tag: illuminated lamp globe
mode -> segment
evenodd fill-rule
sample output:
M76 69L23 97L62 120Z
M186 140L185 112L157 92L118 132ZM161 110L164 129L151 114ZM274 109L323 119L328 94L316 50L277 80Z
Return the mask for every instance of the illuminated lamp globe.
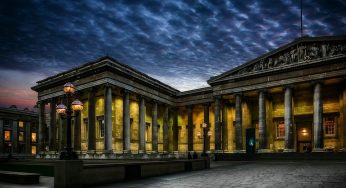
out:
M208 131L208 136L211 136L212 135L211 131Z
M66 112L66 106L65 105L61 103L62 104L57 105L56 108L57 113L61 114L65 114Z
M75 86L71 83L69 82L65 84L64 87L64 92L67 93L74 93L76 90Z
M76 100L72 102L72 107L73 111L82 111L83 109L83 103L77 99Z
M207 127L207 124L205 123L203 123L202 127L205 128Z

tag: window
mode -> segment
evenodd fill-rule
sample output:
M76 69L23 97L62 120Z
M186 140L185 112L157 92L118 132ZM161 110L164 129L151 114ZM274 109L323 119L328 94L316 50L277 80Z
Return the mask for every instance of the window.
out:
M82 134L82 140L86 140L88 137L88 119L86 118L83 119Z
M10 121L8 119L4 119L3 122L4 127L5 126L9 126L10 125Z
M31 142L37 142L37 134L38 133L35 132L31 133Z
M18 140L19 142L23 142L24 140L24 132L22 131L20 131L18 135Z
M327 117L325 118L324 119L324 135L327 136L335 136L335 124L334 117Z
M31 146L31 154L36 155L37 147L35 146Z
M276 137L279 138L284 138L285 136L285 125L283 121L279 121L281 122L278 122L276 132Z
M97 132L98 138L103 138L104 136L104 128L105 130L104 124L104 120L102 119L98 119L98 127Z
M11 141L11 131L9 130L5 130L4 133L4 140L7 141Z
M24 122L23 121L19 121L18 124L19 129L20 128L24 128Z

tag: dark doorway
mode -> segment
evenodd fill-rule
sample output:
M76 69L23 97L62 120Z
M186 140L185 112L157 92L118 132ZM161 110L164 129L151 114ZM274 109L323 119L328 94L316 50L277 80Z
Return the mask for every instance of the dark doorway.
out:
M297 152L302 152L306 153L311 152L312 148L312 122L310 121L304 121L306 122L301 122L297 123L297 127L296 131L297 137Z

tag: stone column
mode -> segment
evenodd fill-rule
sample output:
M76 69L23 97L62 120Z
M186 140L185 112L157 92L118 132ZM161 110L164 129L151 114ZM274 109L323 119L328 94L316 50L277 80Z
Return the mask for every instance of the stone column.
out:
M96 89L90 89L88 96L88 152L93 153L95 152L96 148L96 112L95 114L96 106L96 98L95 100Z
M56 150L55 146L56 144L56 98L52 98L50 102L50 119L49 136L49 150L52 151Z
M324 146L323 139L323 109L322 94L321 89L322 91L322 84L320 83L316 83L314 87L313 103L314 109L313 119L314 123L313 122L314 138L314 146L313 150L316 151L323 151Z
M169 129L168 125L169 113L169 109L167 105L166 105L164 109L163 120L163 151L164 153L168 153L169 149Z
M285 113L284 111L285 133L285 147L284 151L287 152L294 152L293 133L293 118L292 99L292 87L288 86L285 89L284 103Z
M193 151L193 106L191 105L187 107L188 113L188 140L187 138L188 144L188 151Z
M145 153L146 151L145 133L146 129L145 118L145 110L146 112L145 105L145 98L142 96L139 97L140 102L139 109L139 153Z
M46 130L45 119L45 102L43 101L39 101L39 105L38 103L39 109L39 139L39 151L45 151L45 134ZM15 136L14 138L16 138Z
M242 98L241 94L236 94L235 97L236 97L235 108L235 128L236 146L236 150L241 151L239 150L243 150L243 145L242 128Z
M31 154L31 131L30 122L25 122L25 138L26 148L26 152L27 154ZM0 125L1 127L1 123ZM1 153L1 149L0 151Z
M228 150L228 122L227 118L228 110L226 105L227 104L223 105L222 110L222 150Z
M215 145L215 151L217 152L221 150L221 119L220 115L221 103L221 96L216 96L215 99L215 131L214 135Z
M123 153L130 153L131 149L131 143L130 126L130 92L127 90L124 91L123 109L123 146Z
M74 141L73 146L75 151L81 151L81 113L83 112L75 112L76 117L74 119Z
M110 85L108 84L106 84L104 90L104 120L105 126L104 145L104 149L106 153L111 153L113 152L112 145L112 89Z
M4 120L0 119L0 153L5 153L4 149L4 145L3 140L4 142L4 128L3 121Z
M267 145L266 128L266 114L265 97L265 91L259 91L259 127L259 149L262 150L267 149Z
M174 152L178 152L178 135L179 137L178 132L178 108L176 107L172 109L173 111L173 128L172 126L173 132L173 150Z
M208 103L206 103L202 106L204 106L204 123L208 124L207 125L206 132L207 134L210 129L209 114L209 108L210 104ZM210 151L210 137L208 136L204 139L206 139L206 147L205 145L206 151Z
M12 141L11 139L12 147L12 153L17 153L18 151L18 122L17 120L13 120L12 125ZM45 142L44 143L45 145Z
M152 110L152 152L154 153L158 152L158 131L157 116L158 112L157 111L157 102L155 101L153 101Z

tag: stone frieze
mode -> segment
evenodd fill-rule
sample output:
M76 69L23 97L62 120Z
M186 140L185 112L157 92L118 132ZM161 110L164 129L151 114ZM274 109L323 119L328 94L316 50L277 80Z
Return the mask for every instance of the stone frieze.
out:
M346 41L335 41L333 42L311 42L301 43L271 56L260 59L254 63L235 72L234 75L238 75L246 73L255 73L260 71L269 70L273 68L295 64L305 63L314 60L323 59L327 59L338 56L342 55L346 55Z

